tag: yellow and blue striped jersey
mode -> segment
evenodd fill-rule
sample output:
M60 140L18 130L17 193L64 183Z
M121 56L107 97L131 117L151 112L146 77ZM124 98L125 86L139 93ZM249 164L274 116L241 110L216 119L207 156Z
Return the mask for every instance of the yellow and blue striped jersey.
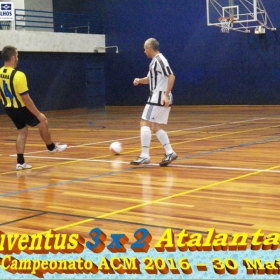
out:
M5 107L11 107L16 108L25 107L25 105L21 97L24 94L28 93L27 79L24 73L20 71L18 71L11 67L7 67L3 66L5 67L0 68L0 91L2 102Z

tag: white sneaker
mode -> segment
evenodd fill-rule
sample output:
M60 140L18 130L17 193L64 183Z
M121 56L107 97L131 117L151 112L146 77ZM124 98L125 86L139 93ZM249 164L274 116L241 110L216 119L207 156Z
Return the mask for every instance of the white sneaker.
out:
M139 157L137 159L131 162L130 163L130 164L135 165L145 164L149 164L150 163L150 159L149 158Z
M22 163L24 164L16 164L16 170L31 169L32 167L32 166L26 163Z
M64 151L67 147L67 144L59 145L58 143L55 144L55 148L49 152L60 152Z
M16 171L16 173L18 178L22 177L26 177L30 172L31 174L32 169L23 169Z

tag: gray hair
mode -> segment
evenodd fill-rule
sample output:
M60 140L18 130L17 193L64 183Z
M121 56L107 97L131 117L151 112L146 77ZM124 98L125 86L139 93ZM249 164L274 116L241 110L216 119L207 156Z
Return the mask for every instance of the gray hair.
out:
M152 38L148 39L145 41L145 46L151 47L154 51L159 51L159 43L156 39Z

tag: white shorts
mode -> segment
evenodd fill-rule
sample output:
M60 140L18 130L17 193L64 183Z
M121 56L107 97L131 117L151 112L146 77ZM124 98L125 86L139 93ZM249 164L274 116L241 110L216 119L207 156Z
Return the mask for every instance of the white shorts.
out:
M160 124L167 124L169 115L171 108L172 107L163 107L154 105L146 104L142 116L142 120L144 120L157 123Z

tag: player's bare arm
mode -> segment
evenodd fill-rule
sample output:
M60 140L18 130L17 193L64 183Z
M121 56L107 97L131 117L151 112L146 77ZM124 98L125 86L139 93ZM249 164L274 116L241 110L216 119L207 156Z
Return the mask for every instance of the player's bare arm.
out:
M149 77L147 76L148 77L140 78L135 78L133 82L134 85L136 86L140 84L149 84Z

